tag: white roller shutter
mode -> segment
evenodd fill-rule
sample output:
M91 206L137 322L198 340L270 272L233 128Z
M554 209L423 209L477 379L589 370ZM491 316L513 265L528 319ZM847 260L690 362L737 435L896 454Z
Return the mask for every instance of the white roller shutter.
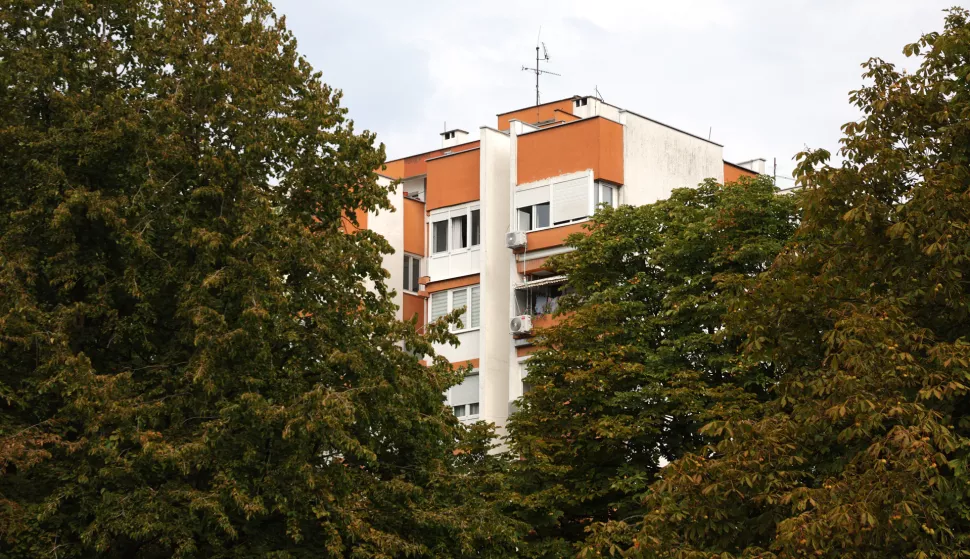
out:
M465 329L470 327L469 320L469 314L467 306L468 304L468 293L466 289L459 289L451 292L453 295L452 310L456 310L465 306L465 311L460 316L462 324L462 328Z
M589 177L587 176L553 184L553 202L552 206L553 212L552 220L554 224L572 220L588 216Z
M479 403L479 374L466 376L460 385L455 386L450 389L449 405L454 406L476 403Z
M515 197L515 209L520 208L545 203L550 201L550 188L547 184L543 186L520 190L516 190Z
M448 313L448 307L447 302L448 292L443 291L434 293L431 296L431 309L429 323L434 321Z
M476 286L476 287L471 288L471 297L470 310L471 322L470 327L475 328L480 327L480 287Z

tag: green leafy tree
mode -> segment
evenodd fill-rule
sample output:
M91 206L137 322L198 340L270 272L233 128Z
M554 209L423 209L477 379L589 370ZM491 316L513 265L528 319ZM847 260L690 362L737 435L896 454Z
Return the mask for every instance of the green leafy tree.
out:
M107 0L103 1L1 0L0 19L0 557L73 557L496 557L510 549L511 528L481 499L482 483L473 473L495 467L484 452L480 433L469 439L442 405L442 391L462 376L438 358L425 368L413 355L432 354L430 343L452 340L440 324L419 337L412 324L396 322L380 263L390 245L371 231L343 234L340 220L358 210L388 210L387 193L375 180L385 154L370 132L357 133L334 92L296 51L296 42L266 0Z
M668 466L645 504L647 511L639 534L618 544L629 557L723 558L858 557L953 558L970 556L970 474L966 458L970 449L970 346L966 337L970 331L970 139L970 22L966 10L950 10L942 33L928 33L904 52L924 56L918 71L908 74L877 58L864 64L867 85L850 95L863 117L844 126L840 166L830 166L825 150L802 154L798 172L806 190L804 222L794 241L733 309L731 329L746 332L746 358L773 363L782 375L762 418L752 422L723 417L706 428L706 433L725 435L719 442ZM599 547L615 545L609 526L603 526Z
M722 335L727 294L720 283L731 278L735 287L766 269L796 229L794 198L779 195L769 179L743 179L726 187L709 180L695 188L676 189L668 200L641 207L602 208L593 218L587 234L573 235L568 241L574 250L555 261L557 271L568 275L571 293L564 296L559 307L565 321L542 333L539 343L545 347L530 357L526 382L530 387L509 423L509 446L515 460L511 474L513 508L533 529L526 551L536 557L573 557L591 525L611 520L621 523L644 516L639 496L656 477L662 465L709 441L697 431L711 417L728 414L746 417L764 395L774 371L766 365L739 369L736 357L740 338Z

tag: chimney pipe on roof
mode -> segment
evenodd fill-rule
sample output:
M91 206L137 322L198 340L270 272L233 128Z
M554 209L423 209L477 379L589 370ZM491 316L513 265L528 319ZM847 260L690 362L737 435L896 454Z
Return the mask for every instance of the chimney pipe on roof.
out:
M453 129L441 133L442 139L442 148L447 148L467 142L466 138L469 134L465 131L460 129Z

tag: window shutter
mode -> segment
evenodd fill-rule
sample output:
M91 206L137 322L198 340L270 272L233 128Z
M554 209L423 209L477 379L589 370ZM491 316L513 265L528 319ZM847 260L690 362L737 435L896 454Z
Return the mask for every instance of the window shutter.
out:
M589 181L588 177L581 177L576 179L560 182L553 185L553 223L560 223L588 216L588 205Z
M471 299L470 308L471 322L470 327L475 328L480 327L480 323L481 319L480 314L480 287L475 287L471 288Z
M476 374L465 377L462 383L451 388L450 393L450 399L449 404L453 406L475 403L479 403L479 375Z
M434 293L431 296L431 310L429 322L433 322L448 313L448 309L447 302L448 292L443 291Z
M549 185L522 190L515 191L515 208L521 208L527 206L532 206L550 201Z
M462 307L466 307L465 311L461 314L462 329L470 328L469 319L469 313L467 308L468 292L466 289L460 289L452 291L453 296L452 311Z

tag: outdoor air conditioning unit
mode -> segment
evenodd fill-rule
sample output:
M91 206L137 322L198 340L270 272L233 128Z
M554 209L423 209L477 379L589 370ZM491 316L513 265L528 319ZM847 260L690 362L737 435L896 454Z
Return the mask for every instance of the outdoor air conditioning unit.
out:
M510 330L512 334L526 334L532 332L532 320L531 316L525 315L512 318L510 322Z
M513 249L524 248L527 243L526 233L521 231L514 231L506 234L506 240L507 248Z

